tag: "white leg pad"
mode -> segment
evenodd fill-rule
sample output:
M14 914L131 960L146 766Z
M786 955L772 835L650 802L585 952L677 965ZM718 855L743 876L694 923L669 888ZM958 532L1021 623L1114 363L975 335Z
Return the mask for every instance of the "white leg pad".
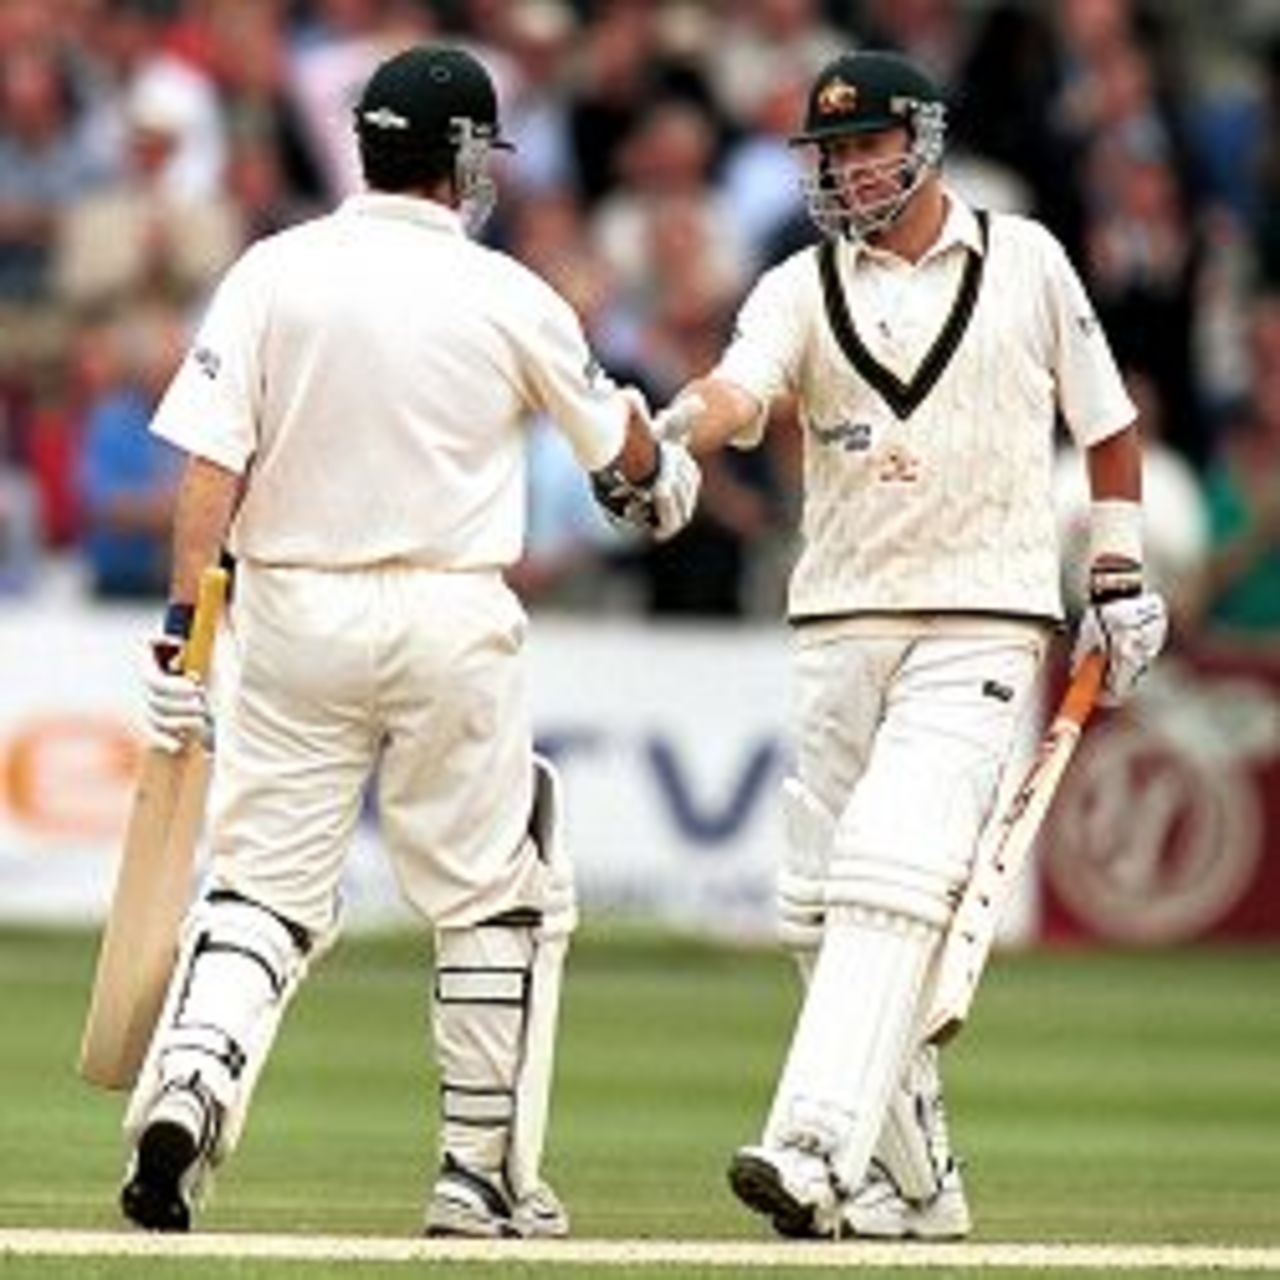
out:
M442 1081L442 1149L466 1167L498 1181L517 1205L541 1189L540 1167L548 1120L563 967L570 936L578 921L572 869L561 840L562 824L559 780L548 761L535 758L535 804L529 830L549 871L541 910L510 914L469 929L438 931L434 1028Z
M435 1044L441 1073L441 1149L469 1170L504 1180L516 1105L516 1081L522 1057L534 946L532 925L496 922L465 929L436 932L436 978L433 1011Z
M571 858L564 843L564 814L563 787L558 773L548 759L534 755L534 801L530 831L549 873L541 920L534 933L535 951L531 972L523 1054L517 1078L516 1112L507 1172L518 1203L537 1193L541 1185L541 1164L549 1114L563 970L571 936L578 923L576 888Z
M952 1157L943 1101L937 1049L931 1045L921 1045L908 1058L906 1066L891 1094L884 1124L874 1153L903 1195L911 1200L926 1201L938 1193Z
M786 845L777 885L779 939L796 961L805 982L810 977L821 941L825 914L825 883L835 829L835 817L820 799L797 778L789 777L783 781L781 796Z
M288 1003L307 972L308 956L299 946L302 936L265 908L243 899L216 893L196 904L185 923L178 957L157 1028L126 1111L125 1131L135 1142L161 1093L175 1085L194 1083L216 1102L222 1114L216 1144L206 1155L209 1165L219 1164L236 1146L254 1089Z
M838 1185L848 1192L860 1185L881 1130L890 1096L899 1077L915 1022L920 992L941 931L934 924L874 907L836 907L830 913L823 945L782 1076L766 1143L794 1146L827 1157Z

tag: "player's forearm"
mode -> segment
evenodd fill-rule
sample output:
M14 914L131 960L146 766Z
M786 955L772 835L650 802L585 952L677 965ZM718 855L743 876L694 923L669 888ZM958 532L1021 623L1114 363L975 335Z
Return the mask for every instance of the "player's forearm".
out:
M196 600L201 572L217 561L241 492L241 476L204 458L192 456L187 462L177 500L174 522L170 601L192 604Z
M701 403L701 409L692 417L689 446L695 454L711 453L723 447L731 440L754 426L764 409L757 398L735 384L724 379L708 377L694 380L682 390L676 400L676 404L697 398Z
M1128 574L1123 583L1126 590L1134 589L1142 563L1142 460L1140 438L1136 426L1130 426L1088 449L1086 458L1091 500L1089 564L1092 570L1117 568Z
M1091 498L1095 501L1111 499L1137 502L1141 500L1142 461L1140 438L1136 425L1131 425L1088 449L1086 455Z

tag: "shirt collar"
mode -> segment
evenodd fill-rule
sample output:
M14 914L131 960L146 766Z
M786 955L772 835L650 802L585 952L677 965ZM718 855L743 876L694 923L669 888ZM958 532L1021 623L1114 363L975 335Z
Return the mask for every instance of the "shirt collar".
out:
M947 206L943 224L937 237L920 259L921 264L956 247L966 248L980 254L984 254L985 248L977 218L972 208L950 187L944 187ZM859 241L849 243L855 260L864 254L873 259L878 257L882 259L892 258L896 256Z
M939 237L929 252L941 252L950 247L957 244L980 254L985 253L985 245L975 211L951 188L943 188L949 207Z
M438 202L421 197L385 192L365 192L345 198L338 210L344 216L370 216L414 223L431 230L466 236L461 219L457 212Z

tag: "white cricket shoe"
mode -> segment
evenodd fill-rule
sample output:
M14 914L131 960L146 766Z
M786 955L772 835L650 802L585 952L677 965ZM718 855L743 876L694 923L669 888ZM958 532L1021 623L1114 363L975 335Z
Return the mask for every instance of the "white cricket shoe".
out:
M184 1232L190 1229L192 1208L220 1130L222 1114L220 1106L197 1081L169 1084L155 1103L140 1134L119 1198L123 1214L138 1226L154 1231Z
M450 1154L446 1154L426 1212L425 1234L432 1237L507 1238L563 1238L569 1234L569 1214L552 1189L545 1182L514 1205L505 1191L501 1175L495 1178L465 1167Z
M567 1209L552 1188L544 1182L516 1202L512 1210L512 1218L523 1238L546 1238L561 1239L570 1235L570 1221Z
M730 1185L736 1196L751 1209L771 1218L775 1230L783 1236L805 1238L835 1238L840 1225L837 1198L829 1167L824 1157L793 1147L748 1146L739 1149L732 1158L728 1173Z
M958 1166L952 1160L941 1178L937 1192L927 1200L915 1201L904 1197L888 1173L875 1161L870 1167L867 1179L842 1205L840 1231L842 1237L880 1239L957 1240L968 1236L972 1228L972 1219Z

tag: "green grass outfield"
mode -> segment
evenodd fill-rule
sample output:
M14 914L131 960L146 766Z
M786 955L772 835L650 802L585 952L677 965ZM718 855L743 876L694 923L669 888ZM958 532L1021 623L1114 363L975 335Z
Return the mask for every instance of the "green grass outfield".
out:
M974 1241L1280 1246L1280 950L1195 950L1164 953L1043 953L998 957L970 1027L946 1056L954 1136L965 1158L977 1223ZM757 1133L792 1017L796 991L788 964L775 952L713 945L598 923L583 934L570 960L548 1173L572 1208L577 1239L767 1242L768 1232L732 1200L723 1178L727 1155ZM427 951L414 937L346 940L308 983L290 1012L240 1149L199 1224L210 1232L412 1238L433 1165L434 1082L426 1067ZM73 1067L97 943L90 935L0 929L0 1229L115 1230L114 1196L123 1156L118 1129L123 1100L80 1084ZM785 1267L527 1265L505 1254L498 1263L39 1258L0 1253L3 1279L137 1276L317 1278L460 1274L466 1277L818 1275L830 1273ZM901 1269L893 1276L978 1274L942 1266ZM1001 1268L1000 1276L1043 1275L1044 1271Z

